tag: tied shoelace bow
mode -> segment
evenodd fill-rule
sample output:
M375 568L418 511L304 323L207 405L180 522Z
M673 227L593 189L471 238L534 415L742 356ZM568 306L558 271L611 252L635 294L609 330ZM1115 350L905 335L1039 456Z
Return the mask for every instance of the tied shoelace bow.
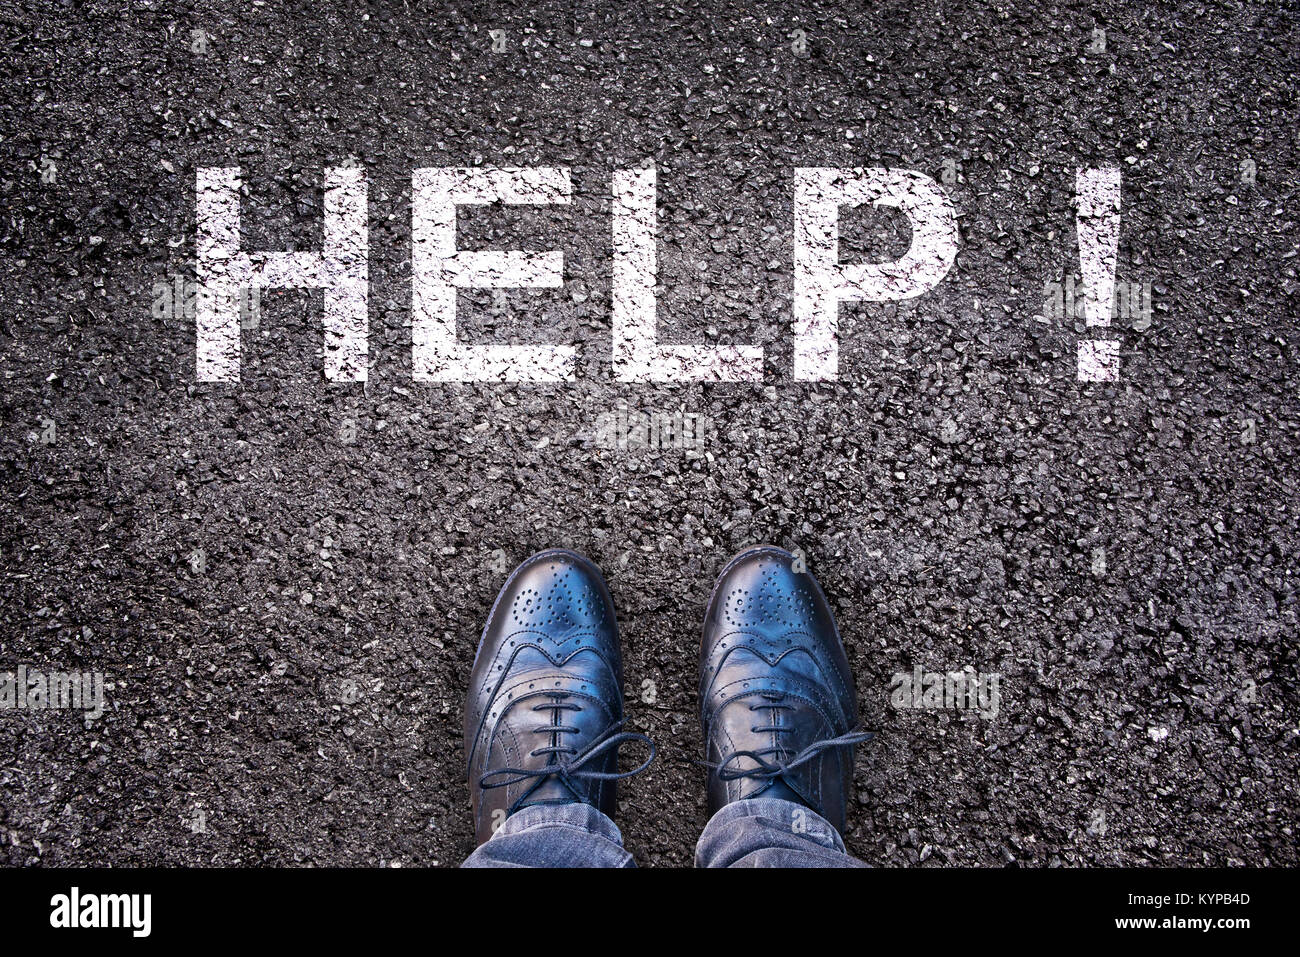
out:
M583 749L563 744L563 734L579 734L579 728L562 724L559 716L562 711L580 712L583 706L564 700L568 693L554 693L552 703L534 705L532 711L551 711L554 715L551 724L532 729L534 733L551 734L553 744L529 752L534 757L548 755L548 763L538 768L505 768L488 771L480 777L479 786L485 790L508 786L532 779L537 779L514 804L508 813L512 813L548 778L555 777L576 795L581 794L578 782L615 780L634 776L648 768L656 753L655 745L649 737L641 733L620 731L626 721L615 721ZM624 743L632 741L644 743L651 749L648 758L635 769L623 772L604 772L583 767L602 755Z
M832 748L847 747L866 742L874 737L873 733L853 730L840 735L812 742L788 760L769 761L768 756L790 754L790 749L778 745L766 749L733 751L716 763L705 761L699 763L718 772L719 778L724 781L752 778L771 781L794 770ZM793 705L784 703L782 694L763 693L766 703L749 705L749 711L765 710L776 712L793 709ZM765 725L751 726L751 733L769 732L777 735L791 731L794 726L775 722ZM730 766L746 757L754 762L753 767Z

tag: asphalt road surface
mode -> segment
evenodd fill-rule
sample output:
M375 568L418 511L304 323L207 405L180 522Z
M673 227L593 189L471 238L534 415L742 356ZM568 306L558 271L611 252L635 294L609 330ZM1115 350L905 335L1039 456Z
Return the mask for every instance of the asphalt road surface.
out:
M621 791L618 823L642 866L686 866L706 818L695 685L701 616L714 576L733 552L758 541L798 549L833 601L874 742L860 751L847 846L876 865L1297 864L1298 384L1297 12L1269 4L795 4L399 3L8 3L0 13L0 668L103 674L103 716L66 709L0 709L0 861L13 865L457 865L473 847L461 736L464 688L483 619L510 568L544 546L576 548L604 568L622 624L629 726L658 740L660 759ZM839 378L809 383L791 375L795 168L904 167L940 182L957 212L960 252L944 280L912 302L842 305ZM360 166L369 185L369 381L325 379L321 292L265 289L243 332L239 383L197 381L195 317L162 291L195 280L197 169L240 167L245 250L321 250L325 168ZM555 166L572 171L569 205L461 208L459 248L564 252L560 288L460 291L457 320L463 343L575 343L576 383L428 383L412 377L412 170L440 166ZM661 342L763 345L762 383L619 383L611 366L611 176L650 161L658 170L658 317ZM1116 281L1150 291L1150 307L1100 330L1050 309L1045 284L1080 274L1074 200L1076 168L1112 166L1124 177ZM999 684L995 710L895 707L895 675L968 669ZM894 210L862 208L841 213L843 261L888 262L909 249L909 222ZM707 427L693 448L618 448L601 429L620 408L650 416L696 415ZM1079 341L1118 340L1119 381L1078 381Z

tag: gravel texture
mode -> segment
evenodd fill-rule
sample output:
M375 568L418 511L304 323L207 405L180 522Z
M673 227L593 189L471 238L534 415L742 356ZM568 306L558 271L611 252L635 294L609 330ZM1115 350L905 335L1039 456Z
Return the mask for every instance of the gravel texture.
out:
M530 12L508 3L10 3L0 13L0 193L0 666L105 672L107 712L88 724L68 711L0 711L0 861L13 865L455 865L473 848L460 728L465 683L484 616L510 568L543 546L574 547L604 568L621 617L630 725L658 739L660 760L622 790L618 822L641 865L686 866L705 816L694 671L703 608L716 571L743 545L763 541L800 549L836 608L873 743L860 753L848 847L877 865L1292 864L1297 858L1298 441L1296 12L1264 4L926 4L544 3ZM197 383L193 318L154 316L155 285L194 275L197 167L241 166L245 249L311 251L321 247L325 166L363 166L370 189L369 382L324 380L320 292L263 292L259 328L244 331L240 384ZM913 168L942 181L958 212L961 249L948 277L911 305L842 306L838 381L799 383L791 378L792 170L798 166ZM430 385L411 378L411 173L417 166L568 166L571 205L463 209L457 226L461 248L564 250L562 289L461 292L457 319L464 342L576 343L579 382L563 385ZM660 340L764 345L763 384L627 385L613 381L610 356L611 173L653 159L658 167ZM1045 313L1043 284L1079 272L1073 206L1075 167L1110 164L1124 171L1118 281L1152 284L1152 315L1111 325L1123 359L1119 383L1077 382L1076 343L1098 331ZM894 673L967 667L1002 676L998 715L895 709L889 702ZM598 420L623 402L631 411L707 415L706 453L601 447ZM905 219L862 208L841 216L845 260L893 260L910 244Z

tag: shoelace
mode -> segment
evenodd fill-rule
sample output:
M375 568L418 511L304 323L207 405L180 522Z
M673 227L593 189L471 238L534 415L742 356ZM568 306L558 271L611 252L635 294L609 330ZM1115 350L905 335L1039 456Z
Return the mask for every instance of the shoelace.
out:
M553 702L534 706L533 711L550 711L555 715L551 724L532 729L536 733L549 733L557 743L531 751L530 756L550 755L547 765L535 769L505 768L491 770L480 776L479 785L484 790L508 786L532 779L537 779L512 805L506 814L513 814L532 792L548 778L557 777L572 793L581 794L578 782L583 781L623 779L639 774L648 768L656 754L655 745L649 737L641 733L620 731L626 721L622 720L612 723L582 750L563 744L562 734L579 732L578 728L561 724L559 714L563 711L582 711L581 705L563 700L568 694L557 693ZM623 772L604 772L583 768L589 763L611 749L632 741L642 742L651 749L648 758L635 769Z
M716 763L701 761L704 766L717 771L720 779L726 781L748 778L773 780L802 766L827 750L838 747L848 747L871 740L875 734L855 729L840 735L812 742L788 760L769 762L768 757L775 754L788 755L790 749L779 746L757 750L733 751ZM793 706L783 702L784 695L765 693L766 704L749 705L749 711L766 710L771 711L792 710ZM778 735L792 730L792 725L772 723L765 725L751 726L751 733L771 732ZM748 757L756 764L752 767L730 767L731 763Z

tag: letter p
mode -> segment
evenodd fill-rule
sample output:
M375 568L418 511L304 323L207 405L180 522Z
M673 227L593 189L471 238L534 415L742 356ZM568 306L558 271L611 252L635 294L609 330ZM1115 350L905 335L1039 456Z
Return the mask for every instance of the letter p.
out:
M795 173L794 218L794 378L802 380L836 380L838 373L838 304L844 301L900 301L920 296L939 283L952 266L959 245L954 208L941 187L931 178L911 170L880 168L796 168ZM905 255L896 261L881 263L839 263L839 207L868 204L897 208L910 220L913 242Z

